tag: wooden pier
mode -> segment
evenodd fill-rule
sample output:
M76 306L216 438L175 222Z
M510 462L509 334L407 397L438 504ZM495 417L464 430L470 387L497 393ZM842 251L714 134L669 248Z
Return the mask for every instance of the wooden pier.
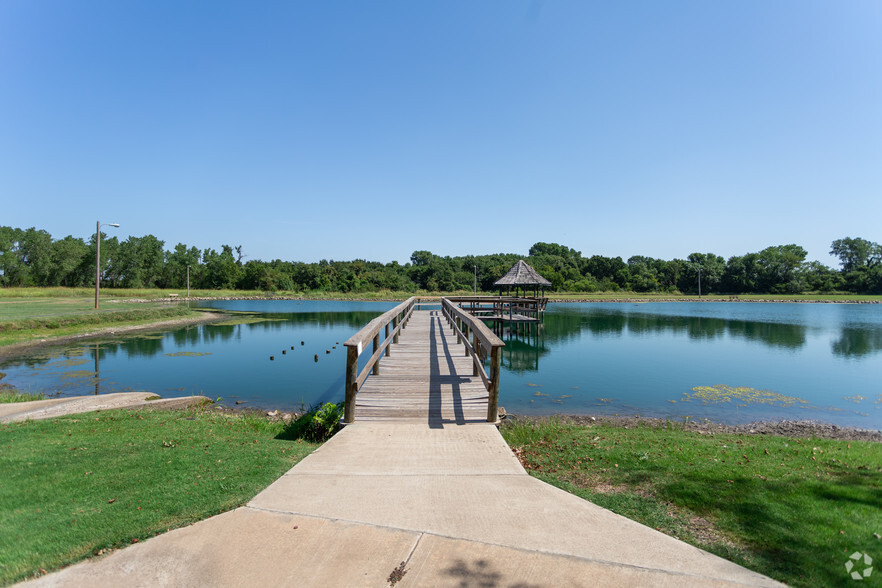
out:
M374 320L347 341L346 411L343 422L381 421L420 422L435 426L497 421L501 348L505 345L482 322L442 298L442 310L415 310L415 298L411 299ZM373 353L359 373L358 358L370 345ZM490 376L484 369L484 358L490 357Z
M494 321L498 323L539 323L547 305L547 298L531 297L487 296L466 296L464 297L451 297L447 299L459 308L484 321Z

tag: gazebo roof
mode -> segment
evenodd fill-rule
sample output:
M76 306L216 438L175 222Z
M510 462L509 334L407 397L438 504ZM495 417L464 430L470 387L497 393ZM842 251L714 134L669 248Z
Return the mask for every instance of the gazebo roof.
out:
M493 286L551 286L551 282L540 275L530 266L523 260L519 260L507 273L507 274L495 282Z

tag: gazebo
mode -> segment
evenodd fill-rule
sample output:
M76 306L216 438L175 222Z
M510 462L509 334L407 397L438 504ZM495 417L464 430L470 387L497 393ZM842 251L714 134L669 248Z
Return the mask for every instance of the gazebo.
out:
M505 275L494 283L494 287L500 288L501 293L504 291L506 295L510 295L513 289L515 297L520 297L521 289L523 289L523 295L526 297L532 288L534 298L540 298L540 289L543 298L545 288L551 286L551 282L540 275L528 264L523 260L519 260Z

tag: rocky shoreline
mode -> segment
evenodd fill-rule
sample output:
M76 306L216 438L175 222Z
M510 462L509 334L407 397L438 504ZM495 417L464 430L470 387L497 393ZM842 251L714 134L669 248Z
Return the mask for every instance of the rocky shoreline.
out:
M816 438L878 442L882 444L882 431L845 427L816 421L802 420L763 421L739 425L728 425L706 421L676 422L661 418L647 417L626 417L575 415L533 416L508 414L503 416L501 426L514 423L539 423L555 420L559 422L589 427L600 424L610 425L627 429L642 426L661 428L673 426L706 435L719 434L754 435L768 435L801 438ZM213 410L224 414L233 415L246 414L257 417L287 422L300 416L297 411L269 410L240 406L233 407L216 405Z
M507 415L506 421L521 423L539 423L553 419L559 422L587 426L603 424L626 428L645 426L663 428L672 425L702 434L770 435L800 438L816 438L865 441L882 443L882 431L845 427L816 421L802 420L762 421L739 425L728 425L706 421L675 422L661 418L643 417L622 417L574 415L537 416Z
M636 303L659 302L734 302L757 303L864 304L882 304L882 297L877 300L802 300L767 298L743 299L737 296L723 297L706 297L699 299L693 297L677 296L657 298L635 297L622 298L608 297L561 299L549 298L548 304L565 303ZM215 297L197 297L135 298L115 299L106 301L111 303L135 302L139 303L158 302L180 302L184 301L197 302L201 301L264 300L320 301L337 302L403 302L404 298L313 298L298 296L274 296L237 296ZM416 296L424 301L436 301L440 303L441 295Z

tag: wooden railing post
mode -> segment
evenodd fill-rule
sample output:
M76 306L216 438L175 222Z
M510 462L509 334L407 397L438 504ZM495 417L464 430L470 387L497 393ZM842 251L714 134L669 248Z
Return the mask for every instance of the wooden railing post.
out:
M345 390L344 421L347 425L355 422L355 405L358 388L357 380L358 376L358 349L355 347L347 347L346 384Z
M395 334L393 338L393 343L398 344L399 342L399 332L396 330L399 323L400 317L400 315L395 315L397 316L393 318L392 323Z
M473 348L475 349L476 359L477 361L473 361L473 377L479 376L478 362L482 360L482 355L481 351L482 349L480 341L477 333L473 333Z
M493 347L491 351L491 369L490 378L491 384L489 392L487 421L495 423L498 419L498 406L499 384L501 368L501 347Z
M379 333L373 337L373 352L375 355L379 347ZM378 358L373 367L372 374L377 376L379 373L379 366L380 362Z
M385 335L384 340L388 340L389 338L390 329L390 325L388 322L385 326ZM391 345L387 345L385 351L385 356L389 357L391 354Z

